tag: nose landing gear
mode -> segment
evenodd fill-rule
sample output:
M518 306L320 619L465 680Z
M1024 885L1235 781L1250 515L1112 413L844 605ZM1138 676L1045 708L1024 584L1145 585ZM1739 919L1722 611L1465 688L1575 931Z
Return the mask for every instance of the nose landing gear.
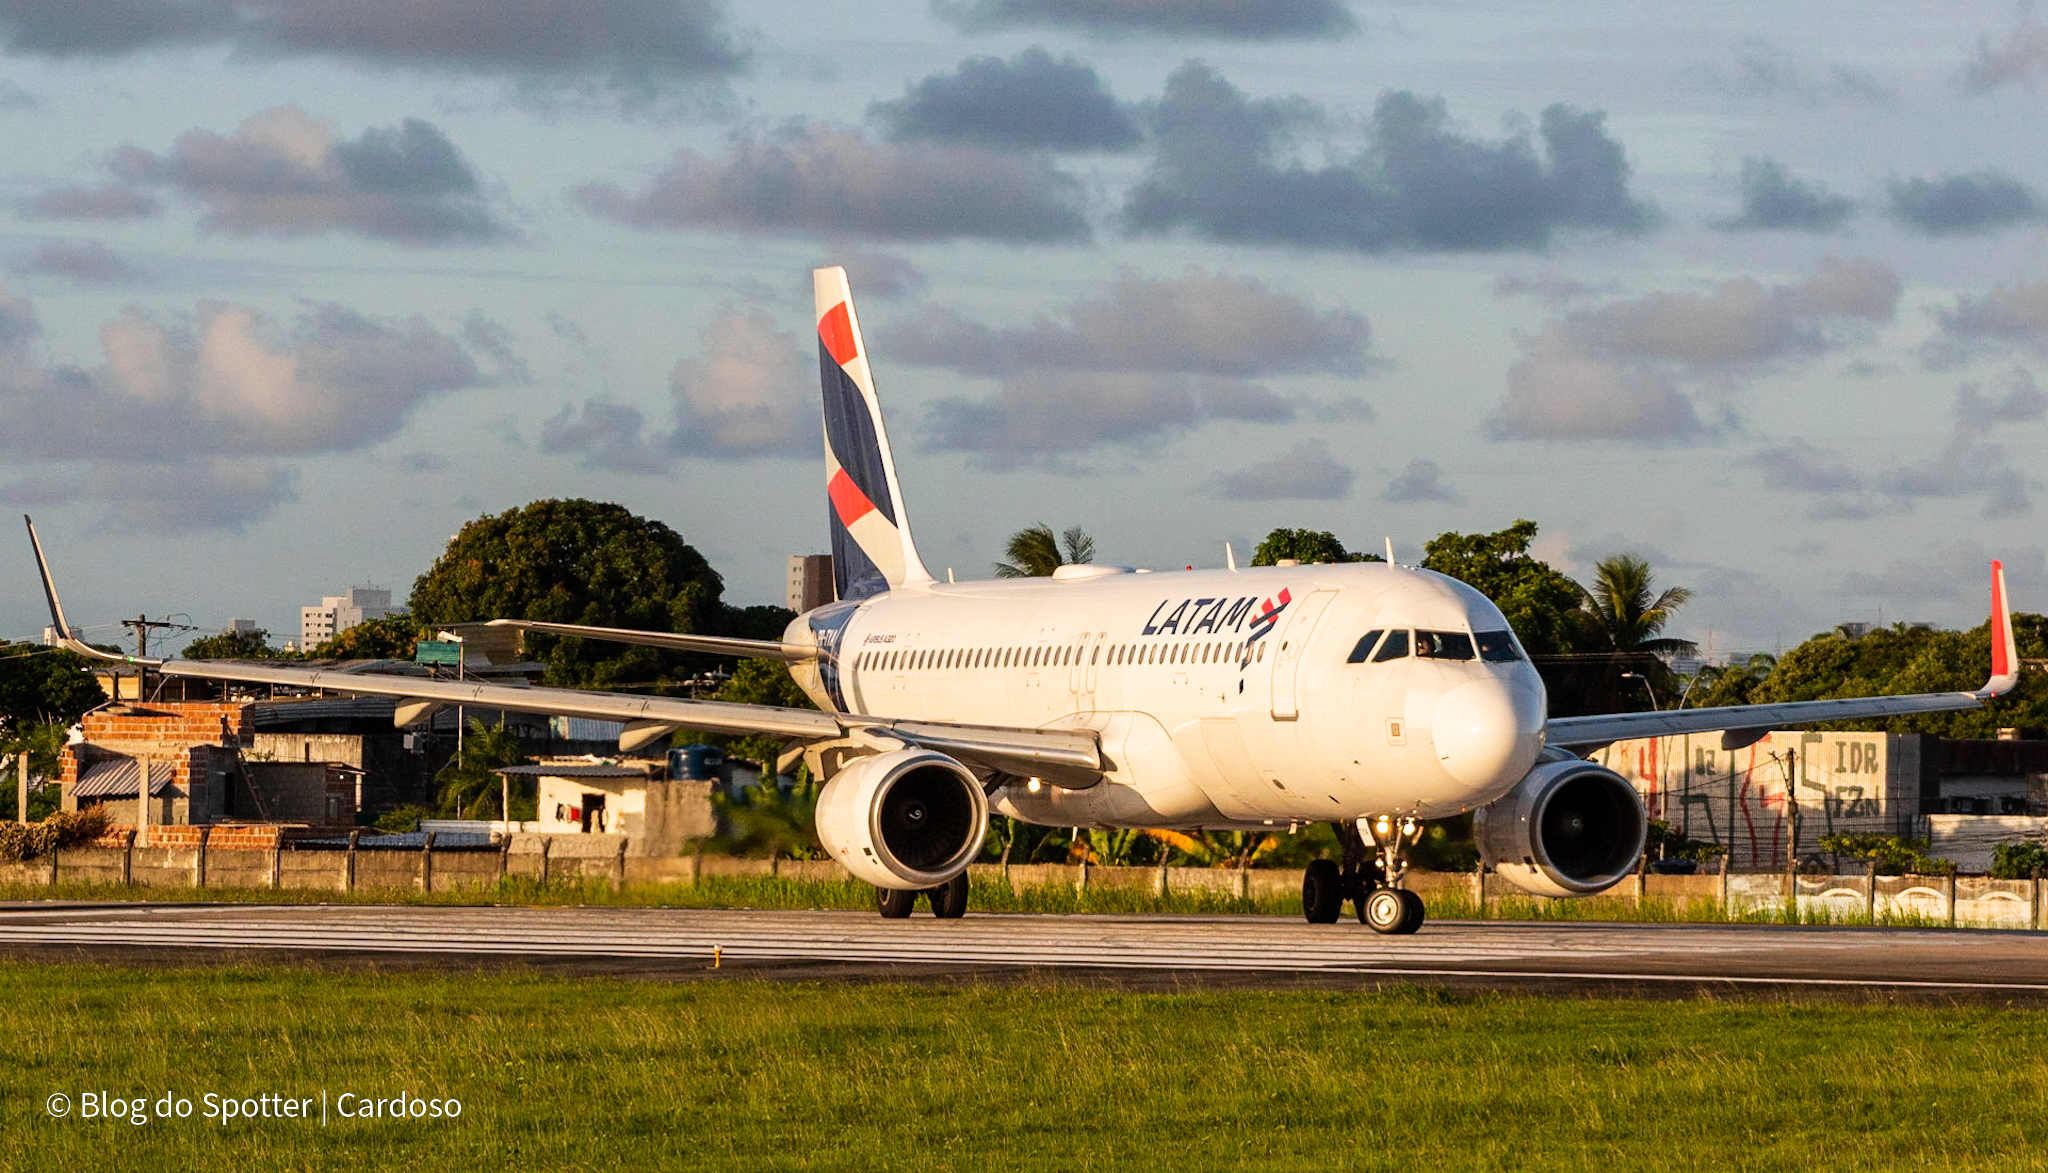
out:
M1422 898L1397 886L1406 869L1406 849L1420 839L1421 827L1415 819L1380 816L1334 825L1343 853L1342 863L1320 859L1311 863L1303 880L1303 910L1309 923L1335 923L1346 901L1353 902L1358 920L1382 934L1407 935L1419 930L1426 916Z

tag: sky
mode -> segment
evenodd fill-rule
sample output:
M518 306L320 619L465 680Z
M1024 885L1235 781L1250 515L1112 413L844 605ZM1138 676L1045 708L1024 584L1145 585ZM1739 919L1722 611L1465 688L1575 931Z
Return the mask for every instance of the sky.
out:
M1842 621L1980 623L1990 558L2005 559L2017 608L2048 611L2039 458L2048 448L2048 17L2016 4L1375 3L1341 0L879 0L855 6L705 0L0 0L0 505L35 515L76 623L109 640L118 616L175 616L210 631L236 616L295 633L298 607L363 584L406 592L465 521L550 496L610 500L673 526L723 573L730 603L781 602L787 555L826 549L810 267L844 263L853 280L915 532L929 566L985 576L1010 532L1036 522L1087 529L1103 561L1164 569L1219 565L1278 525L1332 530L1349 546L1415 559L1434 534L1539 522L1538 554L1583 580L1602 556L1633 551L1694 596L1673 625L1717 656L1779 650ZM0 637L35 638L46 622L24 539L0 541Z

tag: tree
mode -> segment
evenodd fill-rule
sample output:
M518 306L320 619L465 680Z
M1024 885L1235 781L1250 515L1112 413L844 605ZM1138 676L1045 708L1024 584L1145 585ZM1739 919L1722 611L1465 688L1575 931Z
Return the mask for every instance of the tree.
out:
M427 630L459 622L507 618L681 633L724 634L727 622L722 579L706 560L667 525L636 516L619 505L581 500L544 500L468 523L413 588L409 607L415 620ZM650 648L530 634L526 639L532 655L549 663L547 682L559 686L595 688L674 683L690 675L690 664L709 665L716 660Z
M1251 564L1255 566L1273 566L1285 558L1304 564L1317 564L1371 561L1385 561L1379 555L1350 553L1331 532L1300 529L1275 528L1263 539L1254 551Z
M267 644L269 633L261 628L251 632L226 631L192 640L180 651L180 658L187 660L253 660L278 658L283 654Z
M1755 703L1756 692L1777 665L1777 657L1767 653L1756 653L1740 661L1732 661L1726 665L1701 667L1684 698L1689 707L1722 707Z
M1044 577L1052 575L1061 564L1091 564L1095 555L1094 541L1078 526L1069 528L1056 538L1051 528L1040 522L1012 534L1005 548L1009 562L994 563L993 572L997 578Z
M479 818L502 816L503 781L496 772L499 768L527 764L530 760L523 752L515 735L503 725L490 726L473 719L459 754L437 773L435 780L439 788L438 798L441 816Z
M1693 593L1685 587L1670 587L1656 594L1654 574L1646 560L1623 552L1597 562L1593 588L1582 591L1583 605L1609 646L1617 652L1646 652L1661 656L1694 653L1697 646L1691 641L1659 636L1678 608L1691 599Z
M815 710L815 705L796 683L785 665L778 661L747 659L740 661L732 677L717 692L715 699L728 702ZM764 779L772 784L777 760L785 747L783 740L760 735L742 737L683 731L675 735L674 744L681 745L699 741L722 746L728 755L761 763Z
M344 660L413 660L418 641L432 635L409 612L399 611L358 624L338 633L309 652L314 658Z
M81 657L73 653L29 643L8 643L0 640L0 720L16 726L53 721L67 727L77 722L86 711L107 702L107 696Z
M14 758L25 751L29 756L31 788L29 814L31 821L38 821L49 816L60 805L61 795L56 784L61 772L61 752L68 738L68 726L58 721L33 721L20 723L10 722L0 725L0 819L12 819L18 810L16 792L20 774Z
M1508 620L1526 650L1533 656L1565 655L1580 650L1580 634L1574 618L1582 593L1577 583L1528 552L1538 530L1537 523L1524 519L1491 534L1443 533L1426 544L1422 567L1465 582L1494 602Z

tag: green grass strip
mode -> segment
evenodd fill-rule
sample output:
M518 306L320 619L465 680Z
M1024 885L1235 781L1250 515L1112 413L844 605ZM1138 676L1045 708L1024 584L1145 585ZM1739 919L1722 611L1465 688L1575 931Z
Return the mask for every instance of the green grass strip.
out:
M0 1101L0 1166L58 1170L268 1169L1113 1170L1748 1170L2043 1169L2048 1140L2048 1015L2033 1011L1788 1001L1666 1003L1451 995L1419 991L1133 994L1051 986L1023 989L645 982L497 974L349 974L265 967L158 969L0 964L0 1050L8 1093ZM208 1122L202 1096L316 1095L460 1099L464 1114L451 1120ZM188 1119L80 1120L75 1107L84 1091L193 1101ZM45 1100L54 1091L72 1096L71 1116L51 1119Z

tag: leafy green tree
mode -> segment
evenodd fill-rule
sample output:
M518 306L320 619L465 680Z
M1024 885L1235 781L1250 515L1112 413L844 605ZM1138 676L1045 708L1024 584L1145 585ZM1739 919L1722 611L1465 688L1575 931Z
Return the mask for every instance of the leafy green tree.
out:
M1955 870L1954 862L1928 856L1929 841L1873 834L1837 834L1823 835L1818 842L1823 852L1864 861L1876 861L1878 875L1916 874L1920 875L1947 874Z
M636 516L619 505L581 500L544 500L468 523L413 588L409 608L420 626L431 629L458 622L506 618L684 633L723 634L727 624L720 576L696 550L665 524ZM549 663L548 683L561 686L601 688L676 682L690 675L692 666L716 661L657 649L576 639L529 635L531 654Z
M1268 533L1253 552L1251 564L1255 566L1273 566L1286 558L1306 565L1385 560L1378 555L1348 552L1332 532L1301 529L1277 528Z
M1777 665L1777 657L1768 653L1756 653L1743 660L1717 666L1702 666L1682 699L1688 707L1719 707L1752 704L1760 687Z
M721 843L736 854L803 859L830 858L817 841L815 829L815 810L820 787L806 778L787 790L780 788L772 774L764 774L760 784L731 793L713 795L713 804L722 825Z
M32 822L46 818L60 806L61 796L57 782L61 773L61 751L68 738L68 726L56 721L34 721L25 723L0 725L0 819L12 819L17 811L16 790L20 779L16 756L25 752L29 755L31 788L29 815Z
M1012 535L1005 547L1007 561L994 564L992 573L999 578L1045 577L1052 575L1061 564L1091 564L1095 555L1094 541L1078 526L1069 528L1056 538L1049 526L1039 522Z
M249 632L226 631L192 640L180 651L180 657L186 660L254 660L279 658L282 654L268 645L268 631L261 629Z
M785 665L777 661L749 659L740 661L732 677L718 691L714 699L736 703L810 709L817 707L795 682ZM775 774L775 764L786 745L779 739L760 735L743 737L686 731L674 735L673 743L679 745L701 742L720 746L731 756L760 763L764 778L772 780Z
M1659 634L1680 607L1690 600L1693 592L1683 587L1670 587L1655 593L1655 577L1647 560L1623 552L1597 562L1594 585L1582 591L1584 607L1594 620L1595 629L1613 650L1621 652L1643 651L1658 655L1691 654L1698 649L1692 641L1663 637Z
M2028 879L2043 871L2048 871L2048 844L2035 840L2016 840L1998 844L1995 849L1990 874L1993 878L2010 879Z
M14 726L53 721L67 727L77 722L86 711L107 702L107 697L82 658L72 652L43 647L37 644L0 642L0 718Z
M532 760L523 753L515 734L503 725L491 726L473 718L459 754L436 774L439 810L442 817L491 818L501 816L503 781L496 772L499 768L527 764Z
M409 612L400 611L358 624L338 633L310 651L312 658L346 660L413 660L418 641L431 635Z
M1539 529L1534 521L1518 520L1502 531L1476 534L1444 533L1428 542L1421 566L1467 583L1499 606L1529 654L1539 656L1567 654L1581 650L1582 634L1576 617L1582 593L1577 582L1528 553Z

